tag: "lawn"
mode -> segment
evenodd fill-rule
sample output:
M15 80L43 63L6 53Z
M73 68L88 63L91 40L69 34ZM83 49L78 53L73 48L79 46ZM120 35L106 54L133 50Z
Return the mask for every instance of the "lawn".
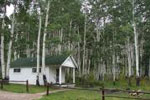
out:
M52 94L51 94L48 96L44 96L39 100L102 100L101 97L102 99L101 94L101 92L94 91L82 90L70 90L68 91L60 92ZM133 79L132 85L133 86L129 87L126 80L119 80L121 81L117 81L115 87L112 82L112 81L103 82L106 84L104 84L105 88L111 88L124 89L124 90L128 88L128 89L130 88L132 90L137 90L139 89L143 91L150 91L150 81L148 80L142 80L141 82L141 86L137 87L135 84L135 82ZM24 85L12 84L8 84L10 85L4 85L4 87L3 91L8 91L18 93L26 93L26 86ZM37 86L31 86L30 84L29 89L29 93L35 93L44 92L46 91L46 87L40 86L41 87ZM112 93L108 94L108 95L128 97L131 96L127 93L123 93L122 92L118 93ZM126 100L128 99L112 98L107 98L104 100ZM142 95L142 98L150 98L150 95ZM101 86L97 87L94 88L99 89ZM50 91L54 90L55 89L50 89Z
M69 91L61 92L49 95L50 96L42 96L44 97L39 100L102 100L101 97L101 92L92 91L82 90L71 90ZM113 82L108 80L104 82L105 89L106 88L111 88L122 89L127 90L125 89L135 90L150 91L150 80L141 80L141 83L139 87L138 88L135 84L135 80L133 78L132 82L132 86L128 86L127 80L123 79L124 80L117 81L115 86L114 87ZM131 97L128 93L124 93L120 92L118 93L114 93L108 94L106 95L116 96ZM129 99L114 98L110 97L112 98L107 98L104 100L127 100ZM145 95L140 96L143 98L150 98L150 95L145 94ZM101 86L97 87L94 88L99 89ZM134 100L133 98L132 100Z
M116 81L116 85L113 85L113 82L108 80L107 79L107 83L106 81L104 82L103 83L106 89L107 88L111 88L124 89L138 90L146 91L150 91L150 80L144 79L143 78L140 82L140 86L136 86L136 84L135 79L132 79L132 84L130 87L128 84L128 80L126 79L122 79L118 81Z
M26 85L12 84L7 85L9 84L6 85L5 83L3 90L4 91L6 91L18 93L26 93ZM29 93L34 93L45 92L46 91L46 87L42 86L31 86L30 84L29 89ZM0 88L0 90L1 90L1 89ZM51 90L51 89L50 88L50 90Z
M50 96L42 96L44 97L38 100L102 100L101 97L101 92L92 91L82 90L71 90L69 91L61 92L49 95ZM130 97L129 94L125 93L126 94L122 93L117 93L113 94L108 94L112 96L112 95L115 96L125 96ZM112 98L105 98L105 100L128 100L126 99L114 98L110 97ZM147 98L149 97L150 99L150 96L146 95L143 95L142 98ZM134 100L133 98L132 100Z

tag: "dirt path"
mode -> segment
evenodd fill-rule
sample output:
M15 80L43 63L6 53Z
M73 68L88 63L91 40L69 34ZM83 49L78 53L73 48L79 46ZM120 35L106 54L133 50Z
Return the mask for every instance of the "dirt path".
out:
M12 93L10 92L0 91L0 100L35 100L39 99L44 95L47 93L38 93L34 94L20 93ZM67 91L69 89L62 89L60 90L50 91L50 94L59 92L63 91Z

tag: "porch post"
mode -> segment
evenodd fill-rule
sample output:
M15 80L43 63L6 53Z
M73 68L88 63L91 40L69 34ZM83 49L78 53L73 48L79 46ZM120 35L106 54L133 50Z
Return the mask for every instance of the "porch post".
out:
M73 84L75 84L75 68L73 68Z
M62 66L60 66L59 69L59 85L61 85L62 81L61 83L62 77Z

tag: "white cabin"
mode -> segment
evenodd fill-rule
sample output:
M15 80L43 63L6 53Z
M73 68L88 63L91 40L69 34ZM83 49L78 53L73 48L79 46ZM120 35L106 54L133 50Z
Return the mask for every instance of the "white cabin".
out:
M64 83L66 83L65 78L66 73L66 69L68 69L69 68L73 70L72 73L73 78L72 83L75 84L75 69L79 67L78 66L76 62L72 56L67 57L65 56L48 56L50 57L46 57L46 62L45 60L46 65L45 72L46 76L45 74L48 83L58 84L60 85ZM11 63L11 67L9 71L9 80L12 81L24 81L28 80L30 85L36 85L37 75L37 71L36 73L37 68L36 67L36 58L21 58ZM39 81L40 85L44 85L43 78L43 76L41 72L41 66L39 70L40 72L39 77ZM24 84L26 83L18 82L14 82L17 84Z

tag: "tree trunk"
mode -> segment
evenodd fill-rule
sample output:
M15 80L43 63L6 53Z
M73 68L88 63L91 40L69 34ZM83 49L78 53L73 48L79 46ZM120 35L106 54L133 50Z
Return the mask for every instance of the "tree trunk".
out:
M42 56L42 72L44 84L46 85L47 81L46 77L45 74L46 76L45 72L46 68L45 70L45 61L46 55L45 57L46 53L45 55L46 43L47 29L48 21L49 15L50 1L51 0L48 0L47 7L46 16L45 21L44 34L43 39L43 43ZM45 75L45 79L44 77Z
M84 34L83 47L83 58L82 69L82 73L84 76L85 72L85 62L86 56L85 58L86 54L86 39L87 25L87 21L86 23L87 19L87 15L85 15L84 28Z
M71 40L72 27L72 21L71 19L70 23L69 36L70 39L69 40L68 48L69 52L72 51Z
M37 71L36 69L37 73L37 76L36 85L40 85L39 82L39 75L40 61L40 44L41 30L42 20L41 15L41 11L39 14L39 27L38 34L37 47Z
M148 70L149 80L150 78L150 57L149 59L149 72Z
M17 60L17 52L15 47L14 52L14 60ZM17 43L18 37L18 33L16 34L15 43Z
M128 76L129 82L128 80L128 85L131 86L131 73L132 75L131 70L132 70L131 65L132 67L131 62L131 54L130 41L128 37L128 44L127 48L128 50L127 54L128 58Z
M135 18L134 14L135 16L135 1L133 0L133 24L134 36L134 40L135 50L136 64L136 85L139 86L140 84L140 80L139 67L139 54L138 41L138 36L136 28Z
M116 76L116 69L115 58L115 54L113 54L112 58L112 62L113 68L112 66L113 76L113 83L115 86Z
M59 36L60 42L58 46L58 54L60 55L62 52L62 48L63 36L63 27L59 32Z
M16 6L15 4L14 11L12 20L11 33L9 44L8 50L7 61L6 75L7 80L8 78L9 80L9 74L10 64L12 52L12 46L13 40L12 39L14 35L15 21L15 14L16 10Z
M6 78L5 77L5 66L4 53L4 33L1 33L1 56L0 54L1 58L1 65L2 75L2 79ZM3 31L4 29L4 25L5 21L3 17L2 26Z
M77 61L79 66L78 70L79 68L79 76L81 76L81 57L80 52L81 54L80 49L80 42L81 42L80 38L80 34L79 27L78 28L78 34L79 40L77 44L78 46L77 57Z

